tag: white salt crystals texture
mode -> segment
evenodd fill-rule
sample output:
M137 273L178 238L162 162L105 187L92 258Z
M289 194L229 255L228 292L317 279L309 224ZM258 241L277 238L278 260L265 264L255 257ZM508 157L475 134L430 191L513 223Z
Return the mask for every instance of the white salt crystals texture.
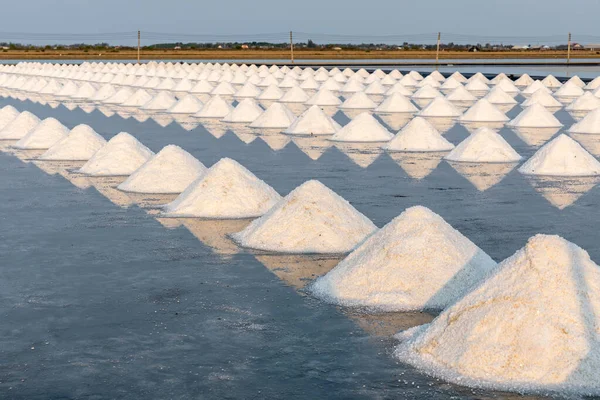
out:
M288 128L293 123L296 118L292 111L283 104L276 102L272 104L259 116L249 125L252 128L264 128L271 129Z
M41 122L39 118L33 114L27 111L23 111L15 118L6 125L0 132L0 140L16 140L20 139L25 136L28 132L34 128Z
M576 123L571 126L569 133L594 134L600 134L600 109L596 109L588 113L583 119Z
M519 172L528 175L557 176L593 176L600 175L600 163L577 142L564 134L561 134L538 150L532 157L519 168Z
M245 122L249 123L257 119L264 111L253 98L245 98L238 103L238 104L231 112L222 119L223 122L237 123L241 123Z
M313 284L312 291L316 296L340 305L365 307L379 311L399 311L433 309L443 309L465 295L486 277L488 273L496 267L496 263L484 252L459 232L446 223L443 218L424 207L416 206L408 209L370 237L350 254L332 270Z
M522 157L506 142L504 138L493 130L486 127L481 127L463 141L452 151L445 157L446 160L459 162L486 163L497 163L518 162Z
M232 235L236 242L243 247L273 252L288 253L345 253L351 251L369 235L377 229L375 225L345 200L318 181L313 180L306 182L292 191L263 216L253 222L241 232Z
M0 130L1 130L11 122L17 117L18 117L19 113L13 106L9 105L8 105L0 109Z
M193 183L176 199L164 208L164 215L174 217L191 217L211 219L234 219L259 217L265 213L281 200L281 196L272 188L234 160L225 157L207 170L198 180Z
M479 100L462 115L458 120L461 122L504 122L509 121L509 118L501 111L495 106L486 99L484 98Z
M531 127L536 128L562 127L563 125L554 115L543 106L537 103L534 103L519 114L512 120L507 125L512 127L523 128Z
M180 193L184 191L189 185L197 179L206 171L206 167L194 157L184 150L177 146L173 145L168 145L144 164L119 185L118 189L123 191L141 193L159 193L163 194Z
M319 106L313 105L301 114L283 133L294 135L334 135L341 127L339 124L326 114L323 111Z
M20 149L48 149L56 143L67 136L70 130L57 120L54 118L46 118L37 125L12 146L15 148Z
M385 147L386 151L411 152L440 152L452 150L455 146L445 139L430 122L421 117L415 117L404 127L399 131L393 139L389 141Z
M526 246L499 264L495 272L477 288L444 311L429 324L414 328L395 336L403 342L394 350L397 357L434 376L462 385L510 391L588 395L600 395L598 375L600 368L600 353L597 328L600 324L600 268L590 258L586 251L558 236L537 235L530 239Z
M344 142L386 142L393 138L393 134L390 132L371 115L365 111L357 116L335 134L330 140Z
M87 161L101 148L108 142L88 125L82 124L73 128L67 136L55 144L39 157L40 160L67 161Z
M106 145L96 152L92 158L77 171L83 174L93 176L126 176L132 174L155 154L131 135L125 132L121 132L109 140Z

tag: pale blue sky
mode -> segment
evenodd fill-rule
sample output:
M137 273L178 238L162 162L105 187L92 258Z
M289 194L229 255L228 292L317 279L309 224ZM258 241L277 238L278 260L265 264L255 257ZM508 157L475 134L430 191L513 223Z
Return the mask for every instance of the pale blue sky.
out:
M343 1L335 0L137 0L5 0L0 7L3 15L0 32L93 33L131 31L135 30L189 34L224 34L265 33L293 31L358 35L381 35L434 32L438 31L487 36L517 36L564 35L569 31L580 34L600 35L597 18L600 13L600 0L572 0L568 1L544 0L417 0L410 1L394 0Z

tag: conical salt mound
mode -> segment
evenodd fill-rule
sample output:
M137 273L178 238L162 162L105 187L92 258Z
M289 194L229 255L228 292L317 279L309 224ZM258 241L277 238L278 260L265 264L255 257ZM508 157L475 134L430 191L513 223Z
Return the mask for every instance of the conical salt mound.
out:
M535 81L527 74L523 74L514 82L515 86L518 86L523 87L531 85Z
M422 87L413 94L412 97L414 99L432 99L434 98L443 97L442 93L437 90L437 89L430 86L431 85L427 85Z
M263 216L253 222L244 230L231 236L242 246L260 250L288 253L343 253L351 251L357 245L377 229L375 225L345 200L318 181L313 180L306 182L292 191Z
M38 117L27 111L23 111L15 118L4 127L0 132L0 140L15 140L23 138L27 133L38 125L41 121Z
M150 159L117 187L119 190L138 193L158 193L162 194L181 193L206 171L206 167L194 157L184 150L177 146L173 145L168 145Z
M431 309L442 309L450 305L465 295L484 279L497 265L487 254L436 214L427 208L417 205L408 209L366 240L326 275L318 279L312 286L312 292L317 296L331 302L345 306L366 307L380 311L401 311Z
M269 86L259 95L256 98L260 100L279 100L284 94L284 92L275 84L273 84Z
M127 176L134 172L152 157L155 154L131 135L125 132L121 132L109 140L106 145L96 152L92 158L78 170L80 173L93 176Z
M128 99L121 103L122 106L127 107L140 107L149 102L153 97L153 96L144 89L139 88L133 95L131 95Z
M66 137L57 142L38 158L41 160L67 161L87 161L101 148L108 142L88 125L83 124L75 126Z
M96 93L96 89L88 82L84 82L79 88L76 93L70 96L71 98L76 99L89 99Z
M590 111L595 109L600 108L600 98L596 97L591 92L587 92L575 100L565 108L568 111Z
M497 83L496 88L498 88L505 92L505 93L513 95L513 96L519 93L520 91L516 86L510 79L506 78L501 80Z
M447 78L440 87L440 89L449 91L450 90L456 89L458 87L463 86L461 82L452 77Z
M335 95L330 91L326 89L321 89L316 93L308 100L304 103L308 105L329 106L339 106L343 102Z
M453 102L473 102L478 99L463 86L459 86L451 92L446 96L446 99Z
M523 95L530 95L534 93L539 90L542 90L548 92L546 93L551 93L551 90L549 89L541 83L541 81L536 80L524 89L522 92Z
M503 89L496 85L484 98L492 104L509 105L514 105L518 103L510 94L506 93Z
M389 151L412 152L439 152L452 150L454 145L441 136L441 135L434 126L422 117L417 117L412 120L401 130L395 136L384 148Z
M249 123L255 120L263 113L263 109L258 105L254 99L250 98L246 98L237 104L238 105L226 116L222 119L223 122L234 123L240 123L244 122Z
M484 93L488 91L489 89L488 85L483 81L479 79L473 79L473 76L465 86L465 89L472 93Z
M528 241L526 246L498 265L496 272L475 289L444 311L433 322L409 330L396 336L403 341L394 352L399 359L440 378L463 385L509 391L591 395L600 395L600 383L597 378L600 362L596 327L600 325L600 290L600 268L590 258L586 251L558 236L536 235Z
M584 94L584 90L580 87L573 83L566 82L560 89L558 89L554 94L554 96L559 97L578 97L583 95Z
M569 128L569 133L592 134L600 134L600 109L595 109L587 114L582 120L572 125L570 129Z
M105 103L108 104L120 104L124 102L133 95L133 93L132 89L125 87L124 87L115 92L113 95L102 101Z
M239 98L256 98L261 92L261 90L255 85L251 82L247 81L234 95L234 97Z
M233 219L258 217L264 214L281 200L281 196L272 188L234 160L223 158L208 170L197 181L192 184L176 199L165 207L164 213L169 216L207 218L216 219Z
M538 103L544 107L555 108L562 108L562 103L555 99L551 94L544 90L537 90L526 100L522 104L523 107L528 107L536 103Z
M593 176L600 175L600 163L578 143L566 135L561 134L538 150L532 157L519 168L519 172L528 175L559 176Z
M486 99L484 98L479 100L462 115L458 120L461 122L502 122L509 121L509 118L501 111L495 106Z
M31 150L36 149L48 149L63 138L67 137L70 130L57 120L54 118L46 118L37 125L24 136L19 141L13 145L14 148Z
M403 95L397 92L395 92L388 96L380 105L376 107L374 111L378 113L416 113L418 110L416 106L407 98Z
M222 118L229 114L234 108L226 101L217 95L213 97L205 103L201 110L196 113L195 116L201 118Z
M417 114L420 116L425 117L457 117L461 115L461 112L444 97L437 97Z
M114 86L110 84L106 84L101 87L94 93L90 99L91 101L98 102L102 102L111 97L116 93L116 90Z
M196 96L192 94L188 94L167 110L168 113L181 114L194 114L198 112L202 109L203 105L202 101L199 100Z
M266 110L249 125L252 128L273 128L271 129L288 128L292 124L296 117L285 105L275 102L269 106Z
M339 131L341 127L339 124L326 114L323 111L319 106L313 105L307 109L304 113L299 116L290 127L286 129L283 133L294 135L332 135Z
M532 127L539 128L562 127L562 124L553 114L540 104L535 103L524 110L514 119L508 123L508 126L515 127Z
M591 81L585 86L585 89L590 90L595 90L599 88L600 86L600 76L595 78Z
M468 137L444 158L449 161L479 163L502 163L517 162L522 158L505 140L501 135L486 127L482 127Z
M200 80L194 85L190 91L190 93L202 94L206 94L211 93L214 88L212 84L209 82L205 80Z
M575 75L568 80L567 83L571 83L583 88L586 86L586 83L582 81L583 80L576 75Z
M279 100L279 102L286 103L305 103L310 97L303 89L298 86L294 86L287 91Z
M159 93L155 96L149 101L140 108L147 110L167 110L173 106L177 103L177 99L173 95L168 92L162 92Z
M20 115L19 111L12 106L11 105L7 105L0 109L0 131L16 118Z
M374 109L378 105L372 100L371 100L365 92L356 92L343 102L339 107L341 109Z
M331 139L332 141L353 142L386 142L393 138L393 134L390 132L370 114L365 112L360 114L337 132Z
M562 83L552 75L548 75L541 81L546 87L551 88L558 88L562 86Z

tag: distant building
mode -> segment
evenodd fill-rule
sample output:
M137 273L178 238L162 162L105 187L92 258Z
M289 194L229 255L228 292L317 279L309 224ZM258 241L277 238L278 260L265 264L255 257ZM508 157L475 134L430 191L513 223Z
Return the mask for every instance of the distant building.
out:
M577 50L583 50L584 48L581 44L577 43L573 43L572 45L572 49Z
M340 47L333 47L333 50L340 51L343 49Z
M468 52L477 52L481 51L481 48L478 46L472 46L468 48Z
M181 50L181 46L176 46L175 45L174 50Z
M584 47L589 50L593 50L595 51L600 50L600 44L589 44Z
M241 47L241 49L249 49L249 46L246 44L242 44Z

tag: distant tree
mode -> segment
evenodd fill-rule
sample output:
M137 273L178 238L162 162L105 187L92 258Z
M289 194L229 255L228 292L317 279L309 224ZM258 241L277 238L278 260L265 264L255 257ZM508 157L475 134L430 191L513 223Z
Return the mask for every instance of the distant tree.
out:
M307 46L307 48L315 48L317 47L315 43L310 39L308 39Z

